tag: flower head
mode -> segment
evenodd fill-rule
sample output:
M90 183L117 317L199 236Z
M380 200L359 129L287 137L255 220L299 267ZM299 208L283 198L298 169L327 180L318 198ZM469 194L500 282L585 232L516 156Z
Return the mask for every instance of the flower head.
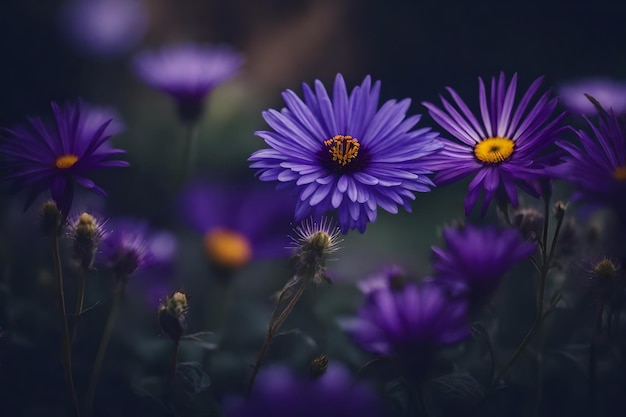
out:
M352 377L346 368L340 365L331 363L322 375L316 378L305 380L299 379L286 367L277 365L264 369L259 375L251 396L247 399L231 398L226 402L226 415L233 417L289 417L298 416L307 417L311 416L346 417L358 416L363 417L382 416L381 404L373 391L363 384L355 383Z
M599 101L605 109L610 109L617 114L626 114L626 82L621 82L606 78L590 78L588 79L583 79L563 84L559 87L558 91L560 99L569 111L580 114L591 115L597 114L597 109L591 101L587 99L586 95L590 95Z
M200 115L205 97L218 85L237 75L244 61L244 57L227 46L213 46L198 44L189 43L167 46L158 51L143 51L134 59L134 69L141 79L150 86L171 96L178 104L181 117L187 121L195 121Z
M59 23L71 43L83 53L103 58L113 58L129 51L140 41L144 34L147 26L147 14L141 2L136 0L68 0L61 11Z
M443 234L447 249L433 247L433 266L436 271L435 279L448 285L466 295L472 305L483 301L492 294L497 287L501 278L509 269L522 260L528 258L535 250L537 244L526 241L516 229L507 229L499 230L493 226L481 227L467 225L462 228L445 228Z
M106 236L106 232L103 228L104 222L90 214L86 212L83 212L71 220L68 225L67 235L72 240L73 258L83 270L88 270L92 268L96 252L102 240Z
M496 193L504 201L508 200L516 208L518 204L516 184L533 196L540 196L531 181L548 176L544 168L553 162L553 156L540 155L565 128L559 126L564 114L551 118L558 100L549 98L549 93L543 94L535 104L529 108L532 97L538 91L542 78L535 80L514 108L517 85L517 73L507 85L502 72L499 77L491 78L491 90L488 96L484 81L479 77L479 104L482 124L453 89L448 88L456 107L441 96L444 111L431 103L422 103L427 107L432 118L458 141L444 140L444 150L436 156L430 167L437 172L435 182L439 185L449 184L468 175L476 174L470 184L465 201L465 214L469 215L484 188L485 192L482 210L483 216Z
M186 322L188 310L188 297L182 290L173 292L171 295L163 299L159 305L158 310L158 321L162 331L170 336L175 341L179 341L183 334L186 328Z
M319 285L322 281L332 282L326 272L326 262L328 255L334 253L339 249L338 245L341 241L339 229L335 226L334 222L322 216L321 222L315 222L311 219L303 221L299 226L294 229L296 236L293 240L297 244L298 252L294 257L295 263L295 280L304 279Z
M126 167L128 162L110 159L125 151L112 148L108 143L109 136L108 131L111 120L101 120L97 126L93 124L90 113L80 101L74 104L67 104L60 106L52 102L54 122L47 124L39 117L30 118L29 123L10 129L4 129L6 134L4 143L0 148L0 154L4 157L8 174L5 179L12 180L14 191L30 188L25 209L30 206L38 194L49 188L52 197L65 219L70 211L74 193L74 182L99 194L105 196L105 192L86 176L87 172L106 167Z
M567 152L560 165L553 167L552 171L557 178L561 178L573 184L577 190L571 200L580 200L588 204L612 207L619 216L626 217L626 123L613 112L601 111L597 125L588 120L591 134L581 130L576 130L579 145L566 141L558 141L557 145Z
M139 269L142 269L155 263L156 259L150 245L149 237L150 233L145 223L137 221L127 220L109 221L109 233L103 241L101 246L102 252L102 262L107 266L112 268L115 272L117 278L126 280L132 274Z
M405 364L409 370L417 376L426 373L433 355L438 348L460 342L469 336L467 313L467 303L459 298L450 298L445 288L436 285L409 283L400 289L382 288L369 293L355 318L344 320L342 326L355 342L368 351L382 355L391 356Z
M263 181L278 181L296 189L299 195L295 213L297 222L311 215L317 218L329 210L337 210L341 230L344 234L351 229L365 230L367 223L376 221L378 205L390 213L397 213L399 204L410 212L410 201L415 198L414 192L428 192L433 185L427 174L431 173L423 162L441 147L436 133L427 128L412 130L421 116L404 117L411 102L407 99L401 101L389 100L378 110L380 82L372 83L369 75L349 95L342 75L338 74L335 80L332 100L320 80L315 81L314 89L303 83L304 102L292 90L286 90L282 96L288 106L280 111L270 110L264 112L263 117L273 130L256 132L271 148L256 151L249 159Z
M288 235L290 228L293 198L285 193L277 193L259 186L252 187L246 184L232 183L216 183L199 180L191 183L184 190L179 202L180 211L195 230L202 234L204 247L207 256L214 265L225 270L233 270L244 266L256 259L286 257L290 254L287 248L289 242Z

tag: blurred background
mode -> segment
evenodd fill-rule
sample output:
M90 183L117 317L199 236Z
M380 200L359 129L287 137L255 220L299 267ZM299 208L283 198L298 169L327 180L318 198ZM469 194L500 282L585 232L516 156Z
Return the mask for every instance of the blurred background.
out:
M474 110L477 106L477 77L519 73L519 91L544 74L544 87L555 89L565 82L598 75L626 81L626 32L623 25L626 3L615 1L582 1L506 2L499 1L297 0L4 0L0 5L0 126L8 127L25 120L27 115L50 114L50 102L80 99L116 110L126 130L112 139L115 146L126 150L130 168L95 174L94 179L110 194L106 200L80 195L83 206L109 216L142 218L155 229L174 236L178 244L173 268L161 288L165 294L183 286L191 295L190 331L216 331L215 342L228 347L207 355L208 346L183 348L180 359L204 362L219 392L239 388L262 340L271 305L269 298L291 275L285 259L258 262L223 279L205 259L201 236L182 215L178 203L182 186L177 182L184 131L172 100L142 83L130 67L137 52L183 41L230 45L247 58L241 74L212 91L200 122L194 176L219 183L250 184L254 179L246 158L266 144L253 131L268 129L260 114L265 109L283 107L280 93L287 88L301 94L301 83L321 79L328 87L338 72L343 74L350 89L368 75L382 81L381 100L412 98L410 114L425 113L421 101L436 102L447 86L453 87ZM311 298L303 300L298 325L306 335L290 341L307 347L290 353L278 343L273 353L292 356L292 363L301 364L322 349L355 366L363 359L336 328L319 327L329 318L352 311L360 299L352 287L341 288L389 263L401 263L415 278L429 274L429 246L441 243L440 226L463 218L463 202L467 181L417 196L412 212L393 215L383 212L362 236L355 231L345 236L342 250L328 269L337 286L315 290L312 297L325 297L322 305ZM5 369L19 381L14 407L27 400L32 379L17 371L22 364L54 370L38 384L62 383L56 350L43 355L36 344L50 338L56 349L57 316L46 318L45 311L54 311L54 297L47 242L37 236L37 204L22 215L24 195L10 196L5 183L0 187L0 275L3 291L0 324L14 346L23 346L24 358ZM170 342L159 334L153 303L128 303L126 314L135 319L122 325L109 355L121 358L115 367L125 382L161 373ZM78 343L77 379L86 377L106 315L106 307L95 312ZM110 287L104 270L99 270L88 292L88 302L105 301ZM126 294L131 301L141 296L141 283ZM110 398L124 398L124 386L110 392ZM419 126L436 126L426 114ZM289 221L275 227L289 232ZM558 190L556 196L567 196L567 190ZM5 359L0 355L0 374ZM33 404L32 416L40 410Z

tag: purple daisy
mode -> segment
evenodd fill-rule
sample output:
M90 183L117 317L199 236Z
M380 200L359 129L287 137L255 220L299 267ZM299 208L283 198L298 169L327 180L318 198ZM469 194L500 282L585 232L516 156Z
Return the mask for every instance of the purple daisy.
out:
M381 404L375 393L367 386L361 383L356 383L348 371L344 366L331 363L322 375L314 379L304 380L296 377L288 368L278 365L268 367L259 374L255 388L249 398L229 398L225 405L225 414L230 417L317 417L321 416L336 417L368 417L383 416Z
M340 324L353 340L364 349L377 354L393 357L403 363L414 376L424 375L437 348L460 342L469 336L467 312L467 303L460 298L450 298L446 289L438 285L409 283L400 289L382 288L368 294L364 304L354 318L343 320Z
M180 210L183 216L195 230L202 234L205 252L212 263L224 270L233 270L244 266L256 259L289 257L290 236L294 198L285 193L277 193L269 187L239 184L216 183L198 180L189 184L182 194L179 204Z
M546 176L545 167L554 159L540 155L566 128L559 125L565 114L561 114L550 120L558 99L550 99L548 91L527 111L532 98L539 89L542 77L535 80L519 101L516 110L514 105L517 85L517 74L506 84L505 76L502 72L499 77L491 78L491 89L488 96L484 81L479 77L479 103L482 122L481 124L459 95L452 88L447 88L457 108L442 97L443 110L428 102L423 103L434 120L459 142L444 140L444 150L434 157L434 162L428 166L437 172L434 182L438 185L445 185L472 174L476 174L469 185L465 203L465 214L469 215L481 193L481 189L485 190L482 211L483 216L495 195L517 207L518 203L516 184L529 194L539 197L536 187L532 186L532 181Z
M51 197L56 203L65 218L70 211L74 194L74 182L105 197L106 192L85 176L88 172L105 167L124 167L130 165L125 161L109 159L125 152L111 147L108 141L110 137L110 120L101 119L97 125L93 124L93 119L88 109L80 101L74 104L69 103L61 106L51 102L54 115L54 123L47 124L39 117L29 118L29 123L10 129L5 129L5 142L0 148L0 152L4 157L8 173L4 179L13 181L13 191L30 188L25 208L29 207L37 196L46 189L50 190Z
M599 119L597 125L586 119L589 124L592 134L579 130L575 130L580 146L567 141L558 141L557 145L568 153L562 159L562 164L558 165L552 169L555 176L574 184L576 191L571 200L579 200L591 205L605 206L612 207L619 216L626 217L626 123L614 113L604 111L599 113Z
M244 61L243 56L227 46L212 46L199 44L187 43L165 47L157 51L145 51L138 54L134 61L134 69L141 79L150 86L169 95L178 103L180 116L183 120L192 122L197 120L201 113L205 97L218 85L237 75Z
M446 245L446 249L432 247L433 257L432 263L436 273L435 282L442 282L450 286L457 294L461 293L466 296L472 305L476 305L490 296L499 284L501 277L517 263L531 256L536 248L536 244L525 240L517 229L498 229L492 226L480 227L467 225L461 228L444 228L443 235Z
M558 90L560 99L569 111L580 114L591 115L597 114L597 110L593 103L584 94L590 95L599 101L605 109L610 109L617 114L622 114L626 113L626 82L621 82L606 78L589 78L562 84Z
M314 89L303 83L304 102L290 89L281 94L287 106L279 112L274 109L263 112L263 117L274 131L260 131L256 132L271 148L257 151L249 159L252 168L259 168L259 178L264 181L277 181L297 189L299 194L295 217L299 221L311 215L318 217L330 210L337 209L341 232L346 233L351 229L365 230L367 222L375 222L378 206L391 213L397 213L399 204L411 212L410 201L416 198L414 192L428 192L434 184L426 175L432 172L425 167L425 161L442 147L436 133L427 128L411 130L420 120L420 115L405 117L411 100L389 100L378 110L380 82L372 83L369 75L349 95L342 74L336 74L332 100L320 80L315 80Z

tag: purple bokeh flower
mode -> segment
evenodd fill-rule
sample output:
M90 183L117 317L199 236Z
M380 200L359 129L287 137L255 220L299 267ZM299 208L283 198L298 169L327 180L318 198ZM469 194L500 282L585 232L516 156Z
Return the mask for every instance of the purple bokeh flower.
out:
M28 124L21 125L11 129L4 129L6 139L0 148L0 153L6 161L5 167L8 172L4 179L13 181L13 190L31 189L24 208L29 207L37 196L48 188L52 198L56 203L65 218L69 214L74 195L74 182L105 197L106 192L85 176L88 172L105 167L124 167L129 165L125 161L110 159L126 151L112 148L108 143L111 133L109 128L111 121L102 119L97 124L93 124L94 119L88 108L80 102L58 106L55 102L51 103L54 115L54 123L46 123L41 117L31 117Z
M591 130L591 134L581 130L575 130L580 146L567 141L558 141L557 145L568 153L561 159L562 163L551 169L555 176L573 184L576 190L571 199L595 206L607 206L613 208L618 215L626 220L626 123L614 113L604 111L599 114L597 125L586 119Z
M518 203L516 184L529 194L539 197L536 187L532 186L532 181L547 176L544 168L555 159L541 154L564 130L560 125L565 113L552 118L552 114L557 104L557 99L549 99L549 93L543 94L535 104L529 108L532 97L538 91L542 78L535 80L514 108L517 85L517 73L506 86L505 76L502 72L499 77L491 77L491 89L488 94L483 80L479 77L479 90L480 122L458 94L452 88L447 88L457 108L442 97L443 110L428 102L423 103L429 110L430 116L455 138L456 142L443 139L445 149L434 157L435 161L429 165L433 170L438 171L434 179L437 185L446 185L469 175L476 174L469 185L465 203L465 214L469 215L481 193L485 189L482 211L483 216L496 193L499 198L517 207Z
M446 245L446 249L432 247L433 257L432 263L436 273L433 281L443 283L451 287L455 293L465 295L473 306L482 302L492 295L499 284L502 276L517 263L531 256L536 248L536 244L525 240L517 229L498 229L493 226L479 227L467 225L461 228L444 228L443 235Z
M219 183L197 180L189 184L183 192L179 202L180 211L184 217L195 230L202 234L204 247L207 255L213 264L226 270L232 270L243 266L256 259L287 257L290 253L289 248L294 198L285 193L278 192L265 186L230 183Z
M304 380L297 378L287 367L276 365L266 368L259 375L253 391L249 398L229 398L225 405L225 415L229 417L318 417L322 416L335 417L374 417L383 415L381 403L374 392L365 385L356 383L348 371L343 365L331 364L323 375L315 379Z
M357 282L357 286L362 293L366 295L381 289L391 289L398 288L404 285L406 280L406 273L402 267L395 265L388 265L381 271L371 275L364 279Z
M558 90L560 100L570 112L587 115L593 115L597 114L597 110L593 103L584 95L587 94L593 97L606 109L610 109L616 114L621 115L626 113L626 82L617 81L607 78L588 78L562 84Z
M444 287L427 283L420 284L408 283L402 288L383 288L370 292L366 297L364 304L357 313L356 317L343 320L339 323L352 339L365 350L378 354L392 357L400 362L407 372L418 378L428 373L433 356L438 348L459 342L470 336L467 313L467 303L461 298L452 298Z
M405 117L410 104L409 98L398 102L390 99L378 110L380 82L372 83L369 75L349 95L342 74L335 77L332 100L320 80L315 81L314 89L303 83L304 102L290 89L281 94L287 106L279 112L274 109L263 112L263 117L273 130L256 132L271 148L256 151L249 159L263 181L278 181L298 190L299 196L295 218L299 221L311 215L317 218L330 210L337 210L339 225L343 233L355 228L364 233L367 223L376 221L378 205L390 213L397 213L399 205L411 212L410 200L415 199L415 192L428 192L434 184L426 175L432 173L423 162L442 147L436 133L427 128L412 130L420 119L420 115Z
M139 43L145 33L148 21L146 11L141 1L135 0L69 0L63 5L59 18L59 25L71 43L83 54L107 59L116 57L128 52Z
M184 121L195 122L202 112L204 98L218 85L237 75L244 61L243 56L229 47L225 46L213 46L200 44L187 43L165 47L157 51L143 51L136 56L133 63L134 70L142 80L152 88L170 95L177 103L179 107L179 114Z

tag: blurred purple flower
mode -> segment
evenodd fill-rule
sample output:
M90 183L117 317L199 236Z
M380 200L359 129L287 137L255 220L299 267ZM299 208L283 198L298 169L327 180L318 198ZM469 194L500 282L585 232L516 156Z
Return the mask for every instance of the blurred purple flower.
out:
M558 91L561 101L570 112L580 114L589 115L593 115L597 114L597 110L593 103L584 95L587 94L593 97L606 109L610 109L616 114L621 115L626 113L626 82L617 81L607 78L588 78L565 83L560 86Z
M438 348L459 342L470 336L467 313L467 303L462 298L451 298L445 288L438 285L409 283L400 289L382 288L368 294L363 305L359 310L356 317L342 320L339 324L359 346L373 353L392 357L400 362L403 368L414 377L419 378L427 373L432 363L433 356Z
M383 268L383 270L357 282L357 286L362 293L366 295L380 289L393 289L404 285L406 280L406 273L400 266L394 265L390 265Z
M202 112L204 98L218 85L237 75L244 61L243 56L227 46L213 46L200 44L186 43L164 47L157 51L143 51L136 56L133 63L134 70L142 80L152 88L170 95L177 103L179 107L179 114L184 121L196 121Z
M263 117L273 130L255 132L271 147L254 152L249 159L252 168L257 168L261 181L275 181L297 189L300 197L295 210L296 222L311 216L318 218L328 211L337 209L339 225L343 234L354 228L364 232L368 222L375 222L378 206L391 213L398 213L398 205L411 212L410 202L415 199L415 192L429 192L433 184L427 175L431 173L424 161L441 148L437 133L427 128L412 130L420 119L419 115L405 118L411 100L389 100L379 108L380 81L373 84L369 76L349 94L342 74L336 74L332 100L322 83L316 79L314 89L303 83L304 102L290 89L282 94L287 106L279 112L273 109L263 112Z
M595 206L607 206L613 208L617 214L626 220L626 123L616 113L603 111L599 115L597 126L587 119L592 135L580 129L575 131L580 146L567 141L558 141L557 145L568 153L562 159L562 163L552 169L555 176L573 184L576 190L571 199Z
M108 143L112 131L109 127L112 120L106 120L100 115L96 116L80 101L74 104L68 103L62 106L51 103L54 114L54 123L46 123L41 117L31 117L28 124L24 124L11 129L4 129L6 139L0 148L0 153L6 161L5 167L8 172L4 179L13 181L13 191L30 188L30 193L26 202L25 208L29 207L37 196L46 189L50 190L51 197L56 203L65 218L69 214L74 196L74 181L87 188L105 197L106 192L85 176L88 172L105 167L124 167L129 165L125 161L109 159L125 152L111 147Z
M139 43L146 31L148 21L146 11L141 1L137 0L69 0L63 5L59 18L59 25L71 43L84 54L107 59L116 57L128 52Z
M276 365L266 368L259 375L251 396L246 399L242 398L231 398L226 401L225 408L225 414L230 417L351 417L372 417L383 416L381 403L374 392L365 385L356 383L348 371L343 365L331 364L324 374L315 379L304 380L297 378L287 367Z
M564 112L551 120L558 99L550 99L547 92L526 112L532 97L539 89L542 77L534 81L514 109L517 84L517 73L512 78L507 87L503 72L499 77L491 77L491 90L488 95L484 81L479 77L479 101L482 124L476 117L458 94L452 88L447 88L457 108L441 97L445 111L430 103L424 102L432 118L458 141L443 140L445 149L434 157L434 162L428 166L437 172L434 182L438 185L446 185L469 175L476 174L469 185L465 203L465 214L469 215L484 188L485 192L482 209L483 216L496 193L502 201L508 201L516 208L518 204L516 184L529 194L538 197L537 189L529 182L546 177L545 166L555 159L539 155L565 130L560 125Z
M531 256L536 248L536 244L525 240L517 229L504 229L500 230L493 226L479 227L467 225L461 228L444 228L443 235L447 248L432 247L433 257L433 267L437 271L433 281L443 283L450 286L457 295L462 294L467 297L472 306L485 301L495 290L499 284L502 276L517 263Z
M188 185L183 192L179 202L180 212L193 228L203 235L205 252L215 266L228 270L239 268L256 259L283 257L289 256L290 237L294 198L269 187L222 183L213 183L208 181L196 180Z

